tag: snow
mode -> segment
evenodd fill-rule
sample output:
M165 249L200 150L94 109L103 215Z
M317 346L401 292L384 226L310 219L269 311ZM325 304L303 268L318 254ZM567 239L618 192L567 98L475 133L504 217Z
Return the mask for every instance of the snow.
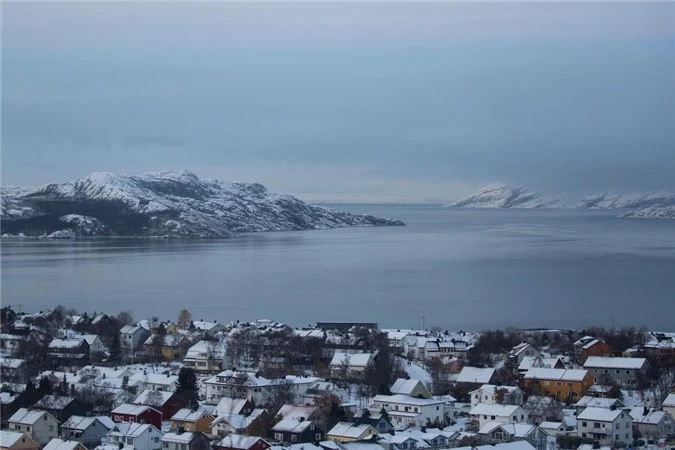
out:
M274 194L258 183L232 183L200 179L189 171L148 173L137 175L119 175L108 173L95 173L70 182L49 184L33 189L3 189L1 216L4 220L34 217L43 214L35 201L61 203L72 208L72 213L59 218L65 223L75 225L75 229L52 230L45 237L75 237L79 235L111 235L129 233L122 228L115 230L115 223L102 223L94 217L78 214L78 204L97 206L108 204L112 209L123 205L128 213L139 214L148 217L149 227L132 232L136 235L164 237L232 237L240 233L262 231L285 231L307 229L321 229L351 226L402 225L403 222L363 215L354 215L307 204L292 196Z
M478 208L559 208L565 207L565 205L560 199L549 199L542 196L542 194L530 192L521 186L511 186L500 184L491 184L481 188L472 194L455 202L445 205L451 207Z
M618 417L622 414L623 410L619 409L613 410L605 408L600 408L590 407L583 410L577 417L578 419L583 420L603 421L608 422L613 422Z
M21 408L13 414L8 420L8 422L28 425L32 425L36 423L44 414L48 414L44 411L40 410L29 410L25 408Z
M634 370L642 368L646 364L646 360L643 358L634 358L612 357L589 356L584 364L584 368L598 368L621 369L630 369Z
M409 365L407 360L401 359L403 363L403 367L406 372L410 377L410 378L422 381L425 385L429 385L431 382L431 376L429 372L412 361Z

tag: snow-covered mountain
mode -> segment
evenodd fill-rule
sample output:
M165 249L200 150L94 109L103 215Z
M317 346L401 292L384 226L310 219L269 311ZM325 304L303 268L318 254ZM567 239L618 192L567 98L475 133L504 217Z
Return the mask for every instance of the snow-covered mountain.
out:
M675 193L671 192L649 192L651 193L629 194L602 194L585 197L578 203L578 207L585 209L629 210L619 216L625 218L659 219L668 218L675 218Z
M2 234L57 237L94 236L155 236L201 238L230 237L242 232L318 229L353 226L404 226L402 221L363 215L354 215L308 204L290 195L280 195L268 192L264 186L254 183L231 183L214 180L203 180L188 171L176 172L169 171L135 176L106 173L96 173L70 182L49 184L36 188L2 187L0 205Z
M559 199L552 199L544 197L542 194L531 192L521 186L512 186L500 184L492 184L481 188L467 197L445 206L453 207L474 208L560 208L565 207L565 203Z

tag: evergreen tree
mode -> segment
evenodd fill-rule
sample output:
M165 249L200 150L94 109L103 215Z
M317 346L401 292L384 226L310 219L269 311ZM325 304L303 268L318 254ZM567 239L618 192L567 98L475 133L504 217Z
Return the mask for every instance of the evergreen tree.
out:
M114 335L113 333L110 349L110 359L119 365L121 358L121 338L119 330L115 330Z
M195 408L198 404L198 392L196 372L190 368L182 367L179 372L178 379L175 392L185 400L188 407Z
M53 393L53 390L51 382L46 376L42 376L39 382L38 391L44 395L51 394Z

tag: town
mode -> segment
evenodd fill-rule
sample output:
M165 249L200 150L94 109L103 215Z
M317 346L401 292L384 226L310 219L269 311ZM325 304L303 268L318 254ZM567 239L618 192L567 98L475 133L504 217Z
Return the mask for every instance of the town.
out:
M175 320L163 321L157 317L136 321L128 311L113 315L96 312L78 312L62 306L34 313L17 312L8 306L2 309L2 328L0 336L2 390L0 394L1 450L432 450L452 448L514 450L584 450L614 448L660 449L675 446L675 332L659 332L636 328L565 330L511 328L473 332L460 330L379 328L377 323L318 322L315 326L296 328L270 320L225 323L193 318L189 310L181 310Z

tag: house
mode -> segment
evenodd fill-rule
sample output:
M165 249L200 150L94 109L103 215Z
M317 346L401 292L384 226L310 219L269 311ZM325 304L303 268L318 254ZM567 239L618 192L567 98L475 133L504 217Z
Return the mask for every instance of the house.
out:
M161 373L148 373L145 371L132 375L129 380L135 382L139 391L150 390L173 392L175 391L178 380L178 376L174 375L168 375Z
M381 434L389 433L394 431L394 427L386 410L383 408L379 411L371 411L368 409L364 409L356 413L353 418L352 422L357 425L365 424L373 427Z
M675 418L675 393L671 393L666 397L662 403L662 410L669 413L671 417Z
M665 436L672 435L675 431L675 425L671 416L668 412L655 410L653 408L641 407L635 407L630 410L630 415L633 419L634 427L636 427L640 437L646 439L654 439Z
M426 359L440 358L446 360L459 357L464 357L469 349L472 347L467 341L459 339L446 340L442 340L435 338L418 338L418 342L423 342L424 346L424 355Z
M431 394L426 387L420 380L412 379L407 380L407 379L400 378L395 381L390 390L391 394L398 394L407 395L412 397L423 398L428 399L432 397Z
M369 425L363 424L358 425L347 422L338 422L333 428L326 433L326 439L337 442L348 442L368 439L379 434L376 429Z
M527 423L528 419L528 414L523 408L517 405L511 405L489 404L481 403L472 408L469 414L473 419L478 421L480 427L482 427L489 422L512 423Z
M408 429L398 433L396 435L408 436L416 440L416 448L420 450L431 450L444 449L449 447L450 441L454 436L455 433L447 432L437 429L427 429L425 432L420 429Z
M41 446L28 435L23 433L12 431L4 431L0 431L0 450L38 450Z
M595 384L590 387L586 393L589 396L603 398L614 398L618 397L621 391L619 387L615 385L603 385Z
M46 411L34 409L30 410L25 408L21 408L8 419L8 430L27 434L30 437L41 446L45 445L52 439L58 437L59 429L59 424L57 420L53 415Z
M480 368L468 366L464 366L456 378L456 384L465 386L470 389L473 388L475 389L485 384L496 384L498 377L496 370L493 368Z
M306 390L310 385L318 380L318 378L310 377L298 377L288 376L282 379L267 379L254 372L226 370L202 381L205 391L207 402L215 404L223 397L238 398L246 399L256 404L263 404L271 393L281 385L286 384L292 384L292 390L294 401L300 401Z
M584 364L588 358L588 357L593 356L605 357L613 355L613 348L603 340L594 338L581 340L574 344L579 363Z
M526 372L521 382L523 389L527 392L534 394L540 394L552 396L559 400L575 400L583 396L593 383L593 376L589 371L576 369L558 369L532 368Z
M97 352L107 352L108 349L103 342L99 336L95 334L82 334L73 337L84 339L88 344L90 349L90 353Z
M611 409L624 408L624 403L620 400L616 398L607 398L588 396L588 395L581 398L574 406L574 407L578 413L589 407Z
M564 369L565 365L559 357L553 357L549 358L541 357L534 357L528 356L523 358L520 364L517 368L517 371L520 376L524 375L529 369L534 368L549 368Z
M652 339L644 344L643 349L644 355L653 367L675 367L675 333L651 333Z
M98 444L104 436L106 436L115 424L107 417L94 417L72 416L60 426L60 439L76 441L81 443L88 448L92 448Z
M4 356L11 357L18 351L19 347L26 338L25 336L17 334L4 333L0 333L0 353Z
M111 417L114 423L122 423L127 422L131 423L150 424L161 430L162 422L162 413L158 410L152 407L145 405L122 404L111 411Z
M301 420L309 420L322 421L326 419L323 414L317 406L311 405L304 405L286 404L281 407L277 413L278 416L284 419Z
M539 428L545 433L549 436L553 437L569 435L570 431L564 422L554 422L544 421L539 424ZM576 435L576 430L574 432Z
M190 324L196 329L202 332L206 332L214 334L225 331L227 329L223 325L216 321L211 321L197 320L199 321L194 321Z
M53 395L45 395L37 402L32 406L36 409L41 409L48 412L61 423L65 422L69 418L74 415L84 416L88 412L86 408L80 401L73 397Z
M162 443L162 450L211 450L210 439L203 433L186 431L184 432L178 431L176 432L165 433L160 439Z
M42 450L88 450L81 442L72 440L65 440L57 438L53 438Z
M176 412L171 418L171 429L176 430L193 431L207 433L210 431L210 426L214 419L212 415L203 410L194 411L188 408L184 408Z
M320 397L326 395L335 395L343 402L348 401L350 397L348 392L334 383L326 381L316 381L309 386L303 395L302 398L303 403L308 403L313 404L316 397Z
M477 435L481 444L493 444L517 441L526 441L539 450L545 450L547 447L547 439L548 435L535 425L520 423L510 423L488 422L478 431Z
M183 362L185 366L193 369L198 372L220 372L223 368L223 361L225 357L225 352L226 348L224 343L215 341L202 341L198 342L188 349Z
M28 376L25 359L9 358L4 358L4 357L0 359L0 378L3 382L16 383L25 383Z
M90 350L89 345L85 339L74 338L72 339L53 339L48 346L47 359L48 364L53 368L62 367L81 367L89 364Z
M180 357L182 352L181 347L188 343L186 335L176 332L177 333L165 334L151 334L144 342L144 348L147 353L152 354L156 351L157 345L161 347L159 350L163 358L168 361L172 361Z
M283 419L272 427L271 432L274 436L274 440L283 443L302 443L319 442L323 440L326 432L319 424L314 421L310 420Z
M598 441L600 445L608 445L623 444L626 446L631 446L633 439L633 420L629 413L629 410L621 409L614 409L596 408L590 407L581 412L577 417L577 433L579 437L592 439Z
M507 356L507 358L511 367L516 368L522 363L523 359L527 357L532 358L542 358L542 353L537 349L527 342L523 342L513 347Z
M529 418L529 423L537 425L543 422L550 421L557 421L562 419L562 413L563 405L559 402L552 398L547 396L542 396L530 395L527 400L522 406L528 414Z
M149 335L149 331L144 328L139 326L134 326L128 325L120 328L120 342L122 347L129 350L134 350L139 349L141 345L146 339Z
M7 392L0 392L0 428L5 429L7 428L8 419L17 411L20 409L20 405L19 394Z
M418 448L418 441L414 438L409 435L399 434L387 434L378 436L377 444L378 444L386 450L414 450Z
M646 379L650 366L648 361L644 358L601 357L597 356L589 356L584 363L584 368L592 372L595 383L603 384L612 383L624 388L631 389L637 389L642 381Z
M512 386L499 386L491 384L485 384L477 389L470 392L471 407L473 407L480 403L495 404L505 404L522 405L524 401L524 393L520 388Z
M131 402L136 405L146 405L159 410L162 414L162 419L167 419L174 415L179 410L186 407L187 403L184 397L170 391L161 391L146 389L135 399Z
M373 364L376 356L378 352L370 353L355 353L335 352L329 366L332 377L345 379L350 378L357 378L362 377L367 366Z
M417 398L399 394L393 395L378 395L374 397L371 409L378 410L384 409L388 414L391 421L394 426L405 428L412 426L427 426L436 425L441 426L445 424L444 401L432 398L431 399Z
M267 450L270 448L270 444L261 437L239 435L237 434L230 434L218 442L213 446L217 450Z
M212 435L223 437L229 434L250 434L249 430L262 420L266 420L269 416L266 410L262 409L254 409L248 415L240 414L227 414L218 416L210 425Z
M119 449L148 450L160 450L162 445L160 441L162 435L161 431L151 424L132 423L128 422L124 423L116 423L105 438L104 442Z

